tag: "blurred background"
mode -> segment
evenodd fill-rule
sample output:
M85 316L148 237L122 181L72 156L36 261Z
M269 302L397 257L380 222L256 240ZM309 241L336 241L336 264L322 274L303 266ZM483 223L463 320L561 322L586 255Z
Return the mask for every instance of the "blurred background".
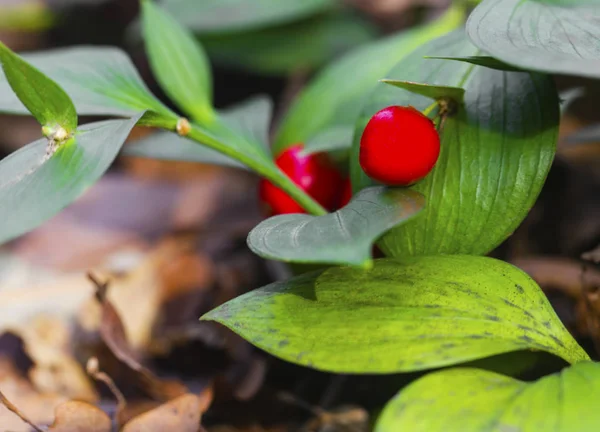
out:
M74 204L36 230L0 248L0 390L36 424L51 424L56 404L68 398L98 403L105 411L130 419L168 399L163 386L174 379L209 399L202 423L208 431L368 431L368 416L418 374L350 377L323 373L285 363L259 351L224 328L197 319L214 307L247 291L290 274L285 266L264 261L247 250L245 236L262 218L256 194L257 177L244 171L200 164L161 161L121 156L108 173ZM316 72L348 50L439 16L448 6L449 0L289 0L296 5L283 14L269 8L250 16L238 0L233 8L229 0L164 0L160 3L196 34L212 60L216 107L223 108L257 94L268 94L276 104L273 126ZM555 77L559 90L581 89L562 117L558 155L540 199L523 225L492 255L518 264L541 284L562 320L595 359L600 352L600 272L592 261L600 261L600 251L585 255L600 243L600 148L595 135L572 140L573 133L600 120L598 82L581 78ZM152 91L168 104L151 74L138 29L138 0L0 0L0 40L16 51L23 52L76 45L117 45L128 53ZM111 281L109 296L126 330L132 359L124 360L101 332L103 307L94 299L94 285L85 274L90 270L98 279ZM0 116L0 152L3 157L42 136L39 126L32 117ZM86 361L93 355L129 401L125 411L106 387L86 373ZM518 353L487 361L491 365L518 363L537 364L536 372L562 367L555 359ZM9 411L0 407L0 431L31 430ZM135 369L142 362L162 388L158 397ZM148 129L135 128L130 141L154 132Z

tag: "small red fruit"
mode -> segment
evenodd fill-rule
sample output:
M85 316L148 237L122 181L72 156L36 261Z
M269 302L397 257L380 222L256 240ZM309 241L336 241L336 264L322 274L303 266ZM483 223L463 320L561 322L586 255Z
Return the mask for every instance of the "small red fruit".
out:
M324 153L304 155L302 151L304 145L298 144L288 148L276 158L275 163L295 183L320 204L328 210L334 210L339 200L339 195L343 180L338 170ZM306 213L304 209L283 191L264 178L260 180L259 187L259 194L261 201L269 207L271 214Z
M425 177L432 170L438 159L440 150L440 140L434 124L431 120L413 107L390 106L376 113L370 120L365 129L361 138L359 159L362 169L368 176L381 183L392 186L407 186L415 183Z
M349 203L353 196L351 182L349 178L345 178L342 188L340 199L340 203L338 207L341 208L345 206Z

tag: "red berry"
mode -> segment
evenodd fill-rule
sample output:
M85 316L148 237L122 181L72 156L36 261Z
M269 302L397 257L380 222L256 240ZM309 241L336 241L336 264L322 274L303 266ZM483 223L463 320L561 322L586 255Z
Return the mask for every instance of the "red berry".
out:
M365 129L361 138L360 149L360 164L363 170L368 176L381 183L393 186L407 186L413 184L423 178L432 170L438 159L440 150L440 140L434 124L430 119L412 107L390 106L376 113L370 120Z
M309 195L328 210L334 210L339 200L339 192L342 186L343 179L337 169L329 159L326 153L302 155L303 144L298 144L288 148L277 157L275 161L276 165L285 173L301 188ZM306 213L307 212L283 191L265 179L261 179L259 186L259 194L261 201L270 207L270 214Z
M349 178L345 178L342 188L340 199L340 203L338 207L341 208L345 206L349 203L353 196L351 182Z

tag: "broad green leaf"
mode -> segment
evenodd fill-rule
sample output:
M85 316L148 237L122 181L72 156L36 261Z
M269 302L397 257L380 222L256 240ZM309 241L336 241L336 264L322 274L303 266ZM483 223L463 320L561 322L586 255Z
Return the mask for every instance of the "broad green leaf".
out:
M566 142L571 143L581 143L600 142L600 124L592 124L576 131L566 137Z
M406 90L412 93L427 97L428 98L437 100L445 98L448 98L458 103L462 103L463 101L465 91L463 88L457 87L438 85L431 85L414 82L389 79L383 79L381 82Z
M180 136L172 132L161 131L127 145L123 149L123 154L130 156L166 160L204 163L246 169L248 168L240 162L196 142Z
M463 31L457 31L422 47L401 61L387 76L396 79L418 81L433 85L446 85L465 88L464 102L453 117L446 118L441 133L441 152L436 166L426 178L411 188L425 195L428 205L421 217L388 232L378 244L386 254L393 256L447 254L486 254L511 234L525 217L537 198L553 160L558 134L559 109L558 98L551 79L543 75L520 72L504 72L460 62L424 59L423 55L434 55L441 52L451 56L466 56L476 54L477 50L466 39ZM370 97L358 122L352 150L351 169L352 184L356 191L373 183L357 164L362 131L373 114L389 105L411 105L421 110L430 105L431 100L407 91L380 84Z
M170 116L170 111L159 102L149 91L127 55L118 48L82 46L71 48L50 50L22 55L24 59L60 85L71 98L79 115L110 115L131 117L144 110L150 110ZM0 73L0 112L19 114L28 114L27 110L12 91L4 74Z
M484 0L471 14L467 23L467 32L473 43L493 56L509 64L532 70L554 73L574 75L596 78L600 77L600 27L597 23L600 19L600 8L597 1L515 0Z
M311 154L321 152L327 152L341 150L347 150L351 147L354 134L354 128L349 125L340 125L326 129L314 136L305 143L303 151L306 154Z
M372 24L364 18L356 14L344 11L337 13L328 13L288 24L243 32L199 35L202 43L212 59L222 64L245 68L263 74L287 74L313 70L345 52L373 40L378 33Z
M257 160L261 163L266 159L266 163L272 168L273 164L267 151L268 131L272 110L272 102L268 97L257 96L220 112L220 123L229 133L222 138L223 144L245 154L255 152L254 148L258 148L259 156ZM206 163L248 169L244 164L237 160L189 139L181 137L174 133L168 132L158 132L139 140L123 148L126 155L159 159ZM202 128L207 136L212 136L215 140L220 138L219 129L212 135L210 128ZM236 135L231 138L231 131Z
M146 51L154 74L163 89L171 99L196 121L203 122L212 120L214 113L212 106L212 80L210 66L202 47L190 32L179 24L172 16L163 9L157 6L150 0L142 0L142 20Z
M210 32L225 32L247 30L278 24L283 24L332 9L336 4L336 0L203 0L199 2L195 0L164 0L163 5L178 20L194 31L205 33Z
M489 68L504 71L523 72L523 68L519 68L508 64L501 61L493 57L487 56L471 56L459 57L437 56L426 56L423 58L430 59L460 61L480 66L488 67Z
M42 139L28 145L0 161L0 217L3 221L0 227L0 242L6 242L39 226L77 198L90 186L96 182L110 166L140 115L124 120L113 120L83 125L75 132L75 136L60 146L54 154L48 152L48 139Z
M565 329L541 290L525 273L507 263L486 257L437 255L439 256L376 260L373 268L369 270L350 267L335 267L274 283L236 298L208 313L202 319L220 322L256 346L282 359L318 369L339 373L385 373L414 371L445 366L516 350L538 350L550 352L572 363L588 359L586 354Z
M582 362L565 369L559 373L550 375L533 382L524 382L499 374L478 369L458 368L432 373L414 382L399 393L384 409L378 420L375 432L409 431L414 432L538 432L543 431L564 432L593 431L600 430L600 415L597 408L600 401L600 363Z
M308 263L347 264L368 267L372 265L371 252L373 244L378 237L387 230L410 219L418 214L426 203L421 194L409 190L374 187L362 191L352 199L348 205L333 213L318 217L304 214L291 214L272 217L262 222L251 231L248 237L248 245L253 252L265 258L289 262Z
M0 60L4 74L4 78L10 86L18 99L43 127L53 128L62 127L68 134L73 132L77 126L77 115L73 103L65 91L55 82L13 52L0 41Z
M377 84L378 79L386 78L391 68L399 61L419 46L458 27L462 22L464 15L461 8L451 8L443 17L433 23L400 33L386 38L360 48L346 55L321 72L302 92L285 117L274 140L274 149L276 153L295 143L306 142L321 132L332 127L354 125L369 94Z

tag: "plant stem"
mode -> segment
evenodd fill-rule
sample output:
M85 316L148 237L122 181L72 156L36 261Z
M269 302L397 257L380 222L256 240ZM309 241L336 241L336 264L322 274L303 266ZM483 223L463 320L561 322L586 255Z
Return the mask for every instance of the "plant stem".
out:
M242 163L261 176L265 178L284 191L309 213L316 216L324 215L328 213L323 207L307 194L273 163L269 159L268 163L263 163L223 143L216 138L200 130L196 125L192 124L190 132L186 137L200 144L213 149Z
M428 116L437 106L438 108L438 102L436 101L433 103L424 110L422 112L423 115Z

